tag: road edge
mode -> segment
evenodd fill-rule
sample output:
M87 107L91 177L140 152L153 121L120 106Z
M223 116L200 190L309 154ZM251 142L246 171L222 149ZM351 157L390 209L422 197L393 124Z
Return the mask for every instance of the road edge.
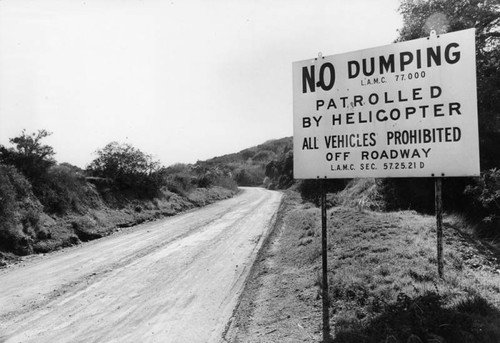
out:
M264 267L265 257L267 254L271 243L279 237L284 227L284 219L288 210L291 206L287 201L288 196L287 192L282 192L283 196L277 211L271 220L271 228L266 235L247 276L244 282L244 286L238 298L237 303L229 320L226 325L219 343L236 343L238 338L238 332L244 331L250 320L255 305L253 303L257 292L261 286L258 282L258 277Z

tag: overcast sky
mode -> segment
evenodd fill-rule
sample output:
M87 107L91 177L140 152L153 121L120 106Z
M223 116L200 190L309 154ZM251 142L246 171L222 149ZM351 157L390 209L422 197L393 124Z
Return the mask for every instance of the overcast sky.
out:
M57 161L84 167L95 158L94 152L112 141L129 143L160 160L166 166L177 162L190 163L254 146L268 140L292 135L292 62L316 57L319 52L329 55L393 43L401 24L401 18L397 11L399 0L258 1L218 0L181 1L129 0L1 0L0 5L0 144L10 146L7 139L16 136L25 128L29 133L43 128L54 134L44 141L55 148Z

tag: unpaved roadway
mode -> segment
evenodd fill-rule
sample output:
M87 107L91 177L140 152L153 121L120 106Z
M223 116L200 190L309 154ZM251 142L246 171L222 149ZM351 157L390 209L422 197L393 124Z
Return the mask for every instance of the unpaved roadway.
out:
M188 213L131 228L124 232L62 251L31 259L22 264L0 271L0 342L218 342L230 319L253 261L273 221L281 199L280 193L257 188L246 188L240 195Z

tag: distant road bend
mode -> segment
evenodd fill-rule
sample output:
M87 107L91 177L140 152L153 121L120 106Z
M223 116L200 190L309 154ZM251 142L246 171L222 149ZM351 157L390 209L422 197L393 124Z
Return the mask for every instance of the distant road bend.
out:
M281 200L281 193L255 188L245 188L240 195L185 214L141 225L123 232L76 247L44 256L38 256L24 264L0 271L0 342L218 342L231 316L251 266L272 222Z

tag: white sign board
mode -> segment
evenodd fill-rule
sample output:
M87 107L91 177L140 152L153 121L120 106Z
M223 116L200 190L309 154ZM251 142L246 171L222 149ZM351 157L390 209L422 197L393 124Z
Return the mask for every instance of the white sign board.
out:
M401 177L462 176L479 175L479 147L477 113L474 29L467 30L338 55L327 56L293 63L294 159L294 177L300 179L319 178Z

